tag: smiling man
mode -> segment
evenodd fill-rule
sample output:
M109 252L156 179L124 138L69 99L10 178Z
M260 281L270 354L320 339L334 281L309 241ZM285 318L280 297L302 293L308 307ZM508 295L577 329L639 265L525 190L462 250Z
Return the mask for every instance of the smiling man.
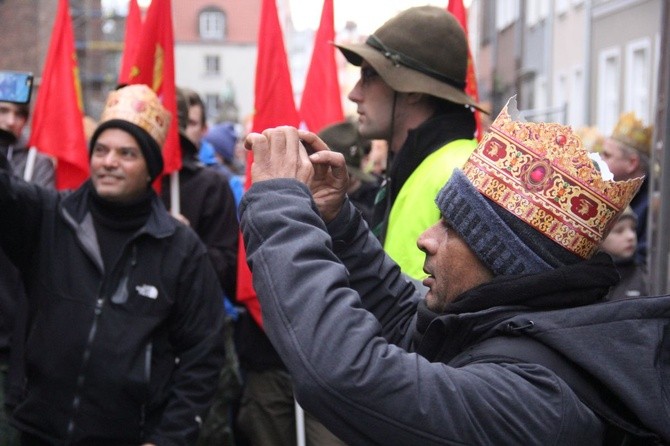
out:
M310 133L284 127L247 136L246 145L253 150L252 185L241 202L241 223L249 262L263 312L264 328L290 372L298 402L348 445L512 445L622 444L629 434L670 441L669 405L661 398L666 361L657 352L667 350L670 313L670 297L604 302L604 297L619 278L610 257L597 253L599 243L641 184L642 178L619 182L604 179L569 127L556 124L518 122L505 108L461 170L456 170L434 199L442 218L419 236L428 293L420 294L383 250L346 198L347 176L344 158ZM309 143L317 152L309 156L299 141ZM636 411L631 419L624 407Z
M110 93L98 127L90 141L90 180L73 192L61 194L25 183L9 174L6 157L0 156L0 245L22 273L29 301L29 325L25 342L23 393L13 412L13 423L21 432L23 445L81 444L114 445L163 444L194 445L217 384L219 371L223 363L221 290L206 251L196 234L170 216L150 185L163 169L161 150L171 118L154 93L145 85L131 85Z

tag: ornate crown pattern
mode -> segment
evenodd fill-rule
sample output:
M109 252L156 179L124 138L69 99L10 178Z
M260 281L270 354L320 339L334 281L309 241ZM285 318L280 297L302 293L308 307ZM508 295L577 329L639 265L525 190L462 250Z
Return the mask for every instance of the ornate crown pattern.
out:
M653 126L644 127L643 122L636 117L634 111L621 115L614 129L611 137L616 140L648 156L651 152L651 143L653 131Z
M124 120L139 126L153 137L161 148L166 139L171 117L169 111L164 108L156 94L148 86L141 84L133 84L109 93L107 100L100 119L100 123L114 119Z
M644 178L617 182L604 180L585 150L579 137L574 134L569 126L552 123L529 123L512 120L507 103L463 168L464 173L479 192L566 249L583 258L589 258L598 248L600 242L637 192ZM513 112L517 109L512 102Z

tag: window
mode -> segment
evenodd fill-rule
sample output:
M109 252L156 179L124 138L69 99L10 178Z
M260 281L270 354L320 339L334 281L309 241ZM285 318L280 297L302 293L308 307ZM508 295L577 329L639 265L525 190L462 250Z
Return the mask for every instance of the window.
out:
M565 14L568 10L569 6L568 0L555 0L555 11L557 15Z
M545 19L549 13L550 2L543 0L527 0L526 7L526 25L531 27L535 25Z
M221 106L221 101L219 95L215 93L205 93L204 96L204 100L206 111L207 116L211 118L218 117Z
M545 74L537 75L534 86L534 101L531 106L537 110L547 110L547 80ZM548 116L544 119L550 119Z
M199 16L199 34L202 39L213 40L224 40L226 33L226 17L223 11L216 9L208 9L201 12Z
M205 75L216 75L220 74L220 57L217 55L205 55Z
M496 7L496 30L502 30L507 27L514 23L518 19L519 13L519 0L499 0L495 3Z
M644 122L649 122L650 114L650 97L649 93L651 88L651 55L650 42L649 38L639 39L628 44L626 50L626 72L625 95L625 111L634 111L639 118Z
M570 100L568 104L568 109L569 123L574 127L580 127L586 125L585 118L585 97L584 93L585 89L583 72L582 67L578 66L573 69L572 75L572 79L570 87Z
M567 84L567 77L566 73L562 71L556 74L554 89L553 102L553 106L556 108L564 107L568 103L567 98L568 91Z
M598 116L597 121L599 130L604 134L610 134L612 131L620 113L620 102L619 98L620 86L620 52L619 48L611 48L601 52L599 56L598 71Z

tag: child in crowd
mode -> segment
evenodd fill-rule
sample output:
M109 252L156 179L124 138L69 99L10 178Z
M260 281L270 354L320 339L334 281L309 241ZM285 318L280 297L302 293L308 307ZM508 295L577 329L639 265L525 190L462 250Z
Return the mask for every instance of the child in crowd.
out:
M637 246L637 238L636 234L637 218L632 208L628 207L621 216L608 235L601 243L601 250L611 255L621 276L621 280L617 286L613 287L607 297L608 301L648 295L649 289L646 269L635 261L635 254Z

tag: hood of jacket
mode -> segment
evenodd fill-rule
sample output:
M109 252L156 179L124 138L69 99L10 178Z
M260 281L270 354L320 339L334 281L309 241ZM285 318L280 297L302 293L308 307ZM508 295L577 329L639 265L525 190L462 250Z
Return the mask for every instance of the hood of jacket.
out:
M494 329L498 323L517 314L537 311L565 309L587 305L603 300L609 289L618 282L619 276L609 255L601 253L586 261L554 269L543 273L505 276L499 276L490 281L463 293L447 306L445 312L440 314L433 312L426 307L425 301L420 302L417 311L416 331L414 342L419 353L432 360L437 353L443 359L449 359L475 343L496 334ZM452 353L442 350L438 352L434 351L435 345L448 344ZM439 340L443 336L450 340L446 343Z
M618 283L618 274L609 255L601 253L586 261L540 274L497 278L458 297L444 314L434 314L421 302L417 314L417 334L414 340L418 352L429 359L447 362L471 346L492 336L529 336L558 352L603 386L637 416L642 425L670 441L670 356L670 296L639 298L605 302L604 297L610 287Z

